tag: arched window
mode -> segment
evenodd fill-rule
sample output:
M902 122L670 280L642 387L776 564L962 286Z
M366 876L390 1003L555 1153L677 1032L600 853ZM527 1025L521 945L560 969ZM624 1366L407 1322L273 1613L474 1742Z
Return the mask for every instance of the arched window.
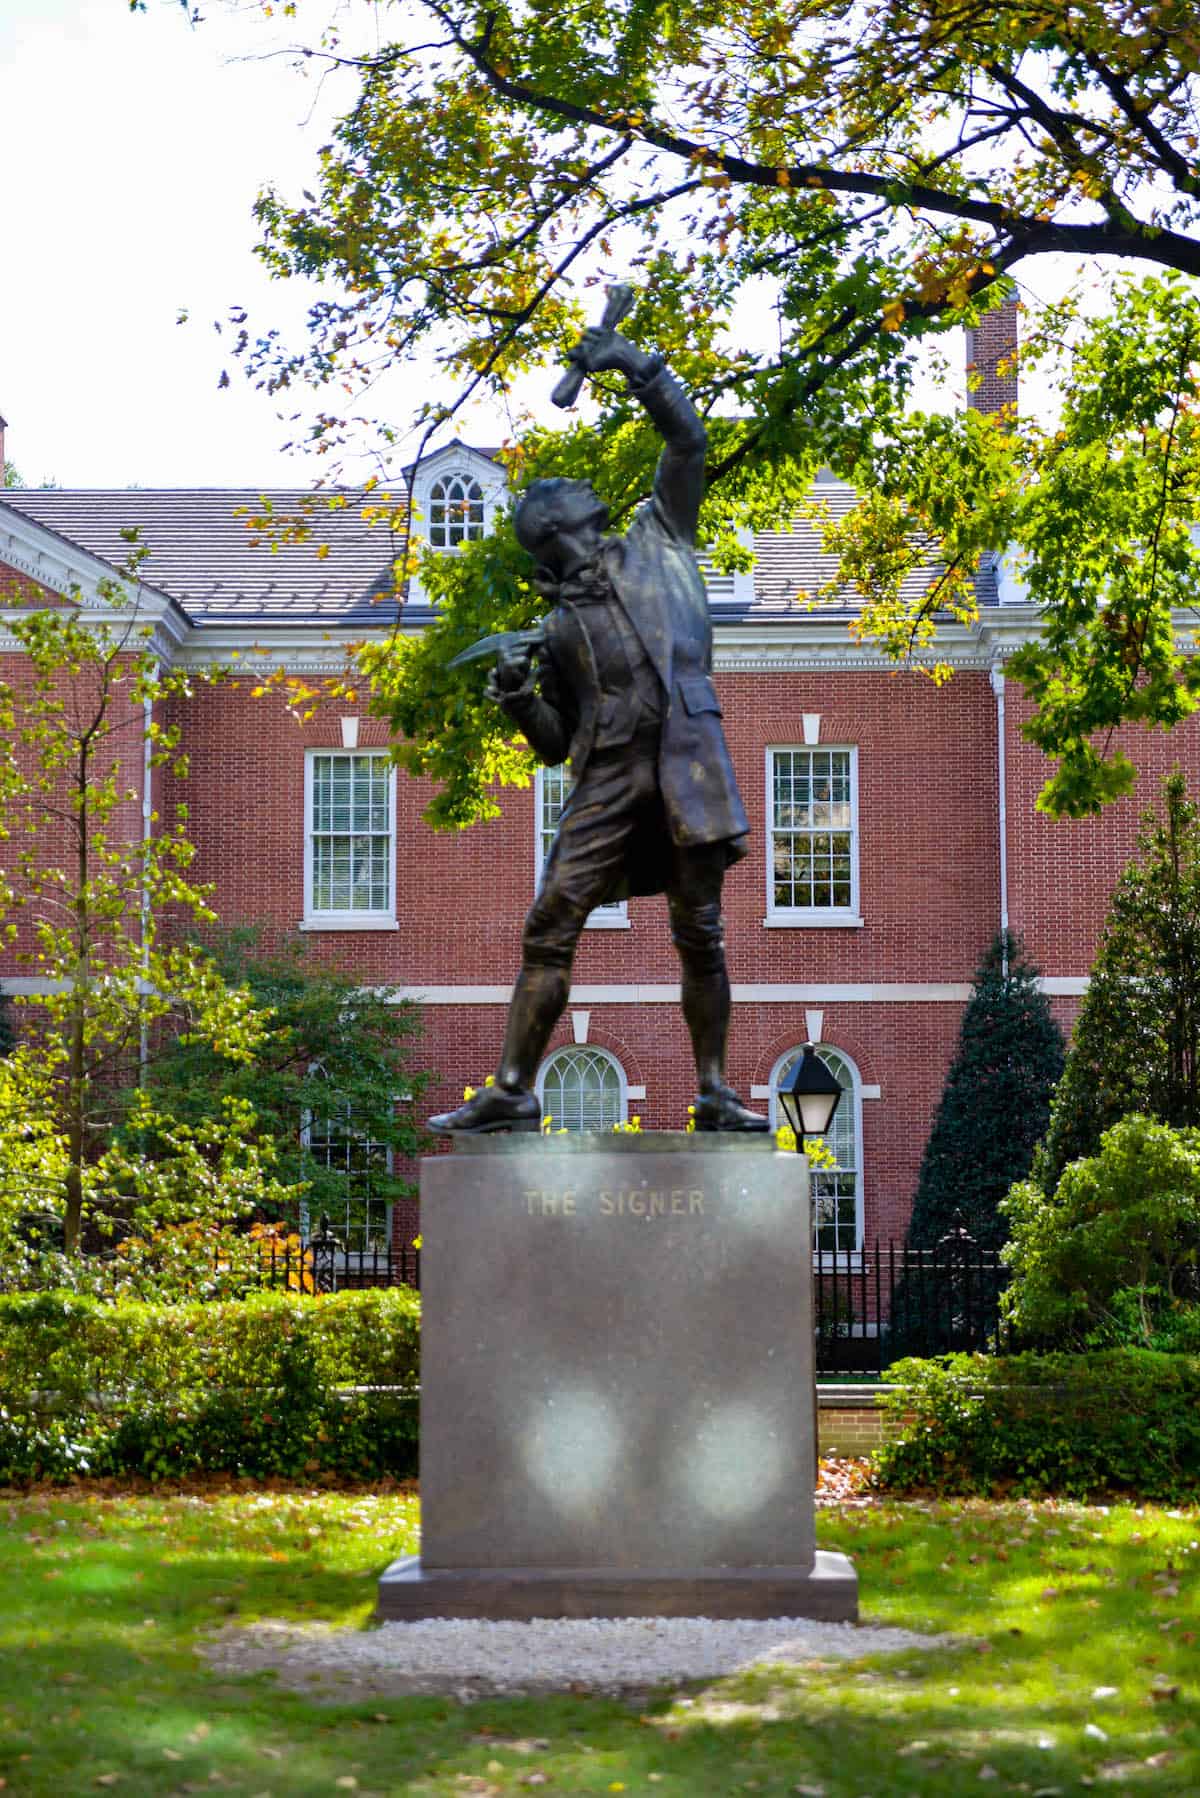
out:
M536 1085L544 1116L551 1118L551 1129L565 1128L571 1131L607 1131L626 1120L626 1080L622 1069L613 1057L603 1050L585 1046L563 1048L551 1055L540 1070Z
M463 542L483 538L485 526L485 507L483 491L477 482L465 476L451 474L435 480L430 489L429 542L433 548L455 548Z
M836 1160L836 1168L811 1168L814 1246L824 1251L852 1252L860 1249L862 1216L861 1084L857 1069L845 1054L824 1045L817 1045L818 1056L844 1089L826 1141ZM771 1075L770 1117L773 1129L785 1122L778 1100L779 1085L804 1052L800 1046L782 1055Z

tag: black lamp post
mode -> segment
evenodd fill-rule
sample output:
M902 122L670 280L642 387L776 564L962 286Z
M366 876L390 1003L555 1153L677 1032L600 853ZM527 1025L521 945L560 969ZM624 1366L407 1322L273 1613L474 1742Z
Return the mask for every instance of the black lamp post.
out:
M803 1052L778 1088L778 1097L795 1136L797 1153L803 1152L803 1138L826 1135L843 1091L839 1082L817 1054L812 1044L804 1044Z

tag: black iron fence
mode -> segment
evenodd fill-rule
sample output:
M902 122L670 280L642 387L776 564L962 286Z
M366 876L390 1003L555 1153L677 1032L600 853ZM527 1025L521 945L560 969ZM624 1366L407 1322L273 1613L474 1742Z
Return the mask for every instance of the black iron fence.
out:
M310 1294L390 1286L420 1287L420 1249L414 1245L355 1247L340 1240L322 1219L322 1228L306 1240L295 1237L261 1239L258 1245L261 1284Z
M916 1248L895 1240L877 1241L857 1253L814 1250L814 1324L818 1373L878 1376L896 1359L961 1351L991 1352L1004 1346L1004 1327L998 1304L1009 1274L996 1251L979 1244L959 1222L934 1247Z
M814 1248L813 1319L818 1374L876 1377L901 1356L942 1354L954 1350L989 1352L1004 1344L999 1300L1008 1276L995 1250L980 1246L960 1223L931 1248L915 1248L894 1240L877 1240L856 1253ZM295 1238L260 1243L263 1284L302 1292L321 1293L380 1286L420 1287L421 1255L416 1245L358 1248L347 1245L326 1226L305 1241Z

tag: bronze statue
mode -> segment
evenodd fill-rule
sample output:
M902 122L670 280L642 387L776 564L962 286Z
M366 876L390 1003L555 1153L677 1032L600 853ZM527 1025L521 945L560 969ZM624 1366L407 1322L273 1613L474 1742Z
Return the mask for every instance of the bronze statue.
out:
M720 705L711 680L712 634L705 588L693 549L704 484L706 432L687 395L657 355L645 354L607 324L587 331L571 358L585 374L619 370L665 440L651 496L623 538L604 537L608 512L586 480L538 479L519 497L514 519L517 538L537 563L536 583L554 606L540 629L501 643L487 689L547 765L570 761L574 780L523 935L523 954L496 1079L456 1110L430 1119L430 1128L447 1134L539 1128L540 1106L533 1088L537 1069L566 1002L577 939L592 908L623 896L665 892L682 971L682 1005L698 1069L697 1130L765 1132L768 1120L744 1107L723 1076L731 997L724 952L721 893L725 870L746 854L748 825L723 733Z

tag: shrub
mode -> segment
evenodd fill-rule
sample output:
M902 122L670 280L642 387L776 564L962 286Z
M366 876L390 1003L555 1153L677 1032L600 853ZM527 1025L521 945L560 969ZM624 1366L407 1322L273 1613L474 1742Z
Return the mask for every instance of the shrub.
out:
M1032 1177L1045 1192L1052 1192L1068 1164L1097 1153L1103 1133L1127 1113L1139 1112L1175 1126L1200 1126L1200 990L1195 973L1200 964L1200 807L1188 798L1184 777L1177 771L1164 782L1162 813L1144 813L1135 856L1124 870L1115 889L1061 1079L1054 1096L1048 1130L1033 1162Z
M1041 1345L1081 1345L1109 1326L1118 1293L1142 1292L1140 1343L1154 1345L1159 1318L1178 1304L1194 1300L1200 1239L1200 1128L1176 1128L1133 1113L1104 1133L1098 1155L1068 1164L1052 1193L1033 1181L1016 1184L1005 1201L1012 1233L1004 1254L1013 1276L1002 1302L1007 1319L1023 1340Z
M933 1488L941 1492L986 1494L997 1488L1084 1498L1109 1491L1128 1491L1144 1498L1172 1502L1200 1494L1200 1357L1136 1349L1115 1349L1084 1356L1026 1354L1004 1358L958 1355L928 1361L904 1360L890 1371L897 1388L885 1402L898 1427L877 1458L877 1479L887 1489Z
M237 1302L165 1306L123 1301L114 1305L60 1292L0 1297L0 1482L93 1473L141 1473L155 1478L199 1470L264 1475L408 1473L415 1465L419 1298L405 1288L345 1293L318 1299L273 1292Z

